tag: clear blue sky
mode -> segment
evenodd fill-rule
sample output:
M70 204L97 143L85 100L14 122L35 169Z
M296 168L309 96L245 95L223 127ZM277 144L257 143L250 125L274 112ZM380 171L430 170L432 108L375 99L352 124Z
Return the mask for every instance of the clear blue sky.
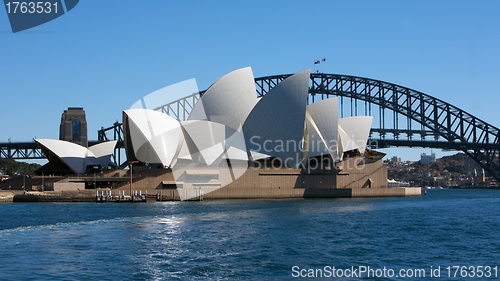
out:
M328 60L320 66L323 72L354 75L383 80L412 88L447 101L495 126L500 127L499 103L500 97L500 1L215 1L162 1L82 0L71 12L46 24L15 34L11 33L6 11L0 8L0 123L0 141L28 141L34 138L58 138L61 113L69 107L85 107L90 139L97 139L97 130L121 120L121 111L130 107L137 99L162 87L190 78L196 78L200 89L205 89L219 77L237 68L251 66L256 77L296 72L313 66L313 60L324 57ZM388 150L389 156L397 155L406 160L418 160L421 149Z

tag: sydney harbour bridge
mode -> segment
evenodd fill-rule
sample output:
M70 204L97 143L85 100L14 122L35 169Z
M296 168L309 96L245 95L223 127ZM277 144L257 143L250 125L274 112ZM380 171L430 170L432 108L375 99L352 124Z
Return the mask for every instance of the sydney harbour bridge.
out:
M420 147L462 151L480 165L488 175L500 182L500 132L498 128L458 108L447 102L415 90L383 81L360 77L336 74L312 73L310 77L309 98L309 103L335 96L339 98L339 113L341 117L364 115L374 116L370 137L368 145L372 148L405 147ZM42 159L46 157L34 142L16 143L0 143L0 158L25 159ZM155 109L180 120L186 120L191 110L203 92L199 92L161 106ZM123 138L122 124L118 122L109 127L98 130L98 141L89 141L89 145L109 140L119 140L113 158L116 164L125 163L122 158ZM257 96L263 96L272 88L291 74L255 78Z

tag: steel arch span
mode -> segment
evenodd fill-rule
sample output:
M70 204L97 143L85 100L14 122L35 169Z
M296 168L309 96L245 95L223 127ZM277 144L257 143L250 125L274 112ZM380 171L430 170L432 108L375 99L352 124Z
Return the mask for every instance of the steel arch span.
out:
M499 150L500 146L498 128L442 100L409 88L378 80L360 77L344 75L319 73L312 73L310 77L309 102L334 96L339 97L339 108L341 117L361 115L369 115L374 116L374 126L371 131L369 146L382 148L389 147L425 147L446 149L462 151L476 161L490 175L500 182ZM204 92L193 94L182 99L161 106L155 109L181 120L186 118L196 102ZM255 78L258 97L264 95L271 89L291 74ZM99 141L107 140L106 131L113 129L116 137L117 126L122 126L118 123L113 127L99 131Z

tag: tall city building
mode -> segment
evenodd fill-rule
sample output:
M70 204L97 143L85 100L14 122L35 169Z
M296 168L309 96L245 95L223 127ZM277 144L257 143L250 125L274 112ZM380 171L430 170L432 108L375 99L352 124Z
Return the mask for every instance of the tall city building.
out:
M85 112L82 107L70 107L64 111L61 118L60 131L60 135L59 139L71 142L88 148L88 141L87 124Z
M425 153L422 153L420 163L423 165L429 165L435 162L436 158L435 153L432 153L429 155Z

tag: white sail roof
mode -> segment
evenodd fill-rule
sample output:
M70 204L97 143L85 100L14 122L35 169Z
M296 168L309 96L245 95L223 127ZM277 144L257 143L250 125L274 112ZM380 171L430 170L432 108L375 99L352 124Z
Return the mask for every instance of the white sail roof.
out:
M360 153L364 153L365 151L368 140L373 119L373 116L355 116L351 117L342 118L338 120L339 129L339 133L341 141L342 148L341 153L353 150L358 149Z
M236 130L242 126L257 101L255 83L253 73L251 67L246 67L234 71L222 77L208 88L199 101L195 105L190 114L188 120L206 120L220 123L230 127Z
M244 135L241 126L239 129L234 131L230 130L226 130L225 151L224 156L223 154L223 159L231 160L235 160L248 161L249 159L247 151L246 146Z
M338 101L336 97L320 101L307 106L310 70L305 70L291 76L279 83L260 99L256 98L254 78L251 68L247 67L232 72L221 78L212 85L194 107L187 121L178 121L162 113L146 109L131 109L124 112L124 125L128 139L126 139L127 153L131 152L133 157L143 162L160 163L167 167L173 167L179 159L185 165L190 163L204 166L218 166L224 160L233 160L244 161L275 157L282 160L287 166L298 166L305 156L311 157L328 154L336 161L340 160L345 151L356 150L364 153L373 118L369 116L353 117L338 119Z
M187 146L191 157L194 162L206 165L210 165L217 164L216 160L220 160L225 150L226 126L218 123L204 120L193 120L189 121L181 121L182 127L185 137Z
M102 167L107 167L109 163L111 156L113 153L117 143L116 139L112 141L109 141L101 143L96 144L88 148L89 151L87 157L87 165L99 165Z
M310 70L304 70L289 77L278 84L259 100L248 117L243 127L243 131L247 140L247 147L252 151L277 157L283 161L288 165L295 166L301 162L302 154L302 150L301 146L304 133L304 126L310 76Z
M86 171L86 167L90 165L99 165L105 168L109 165L109 161L117 142L113 141L97 144L89 148L70 142L62 140L50 139L35 139L35 141L42 149L52 155L56 156L74 172L78 174L84 174Z
M184 137L179 121L165 114L151 110L145 109L131 109L123 112L128 118L128 128L134 153L137 160L148 163L160 163L166 167L170 167L181 149L181 145Z
M331 155L332 159L337 160L339 159L338 152L338 102L336 97L334 98L330 98L313 103L307 106L306 122L307 130L307 134L308 156L311 157L322 155L327 153Z

